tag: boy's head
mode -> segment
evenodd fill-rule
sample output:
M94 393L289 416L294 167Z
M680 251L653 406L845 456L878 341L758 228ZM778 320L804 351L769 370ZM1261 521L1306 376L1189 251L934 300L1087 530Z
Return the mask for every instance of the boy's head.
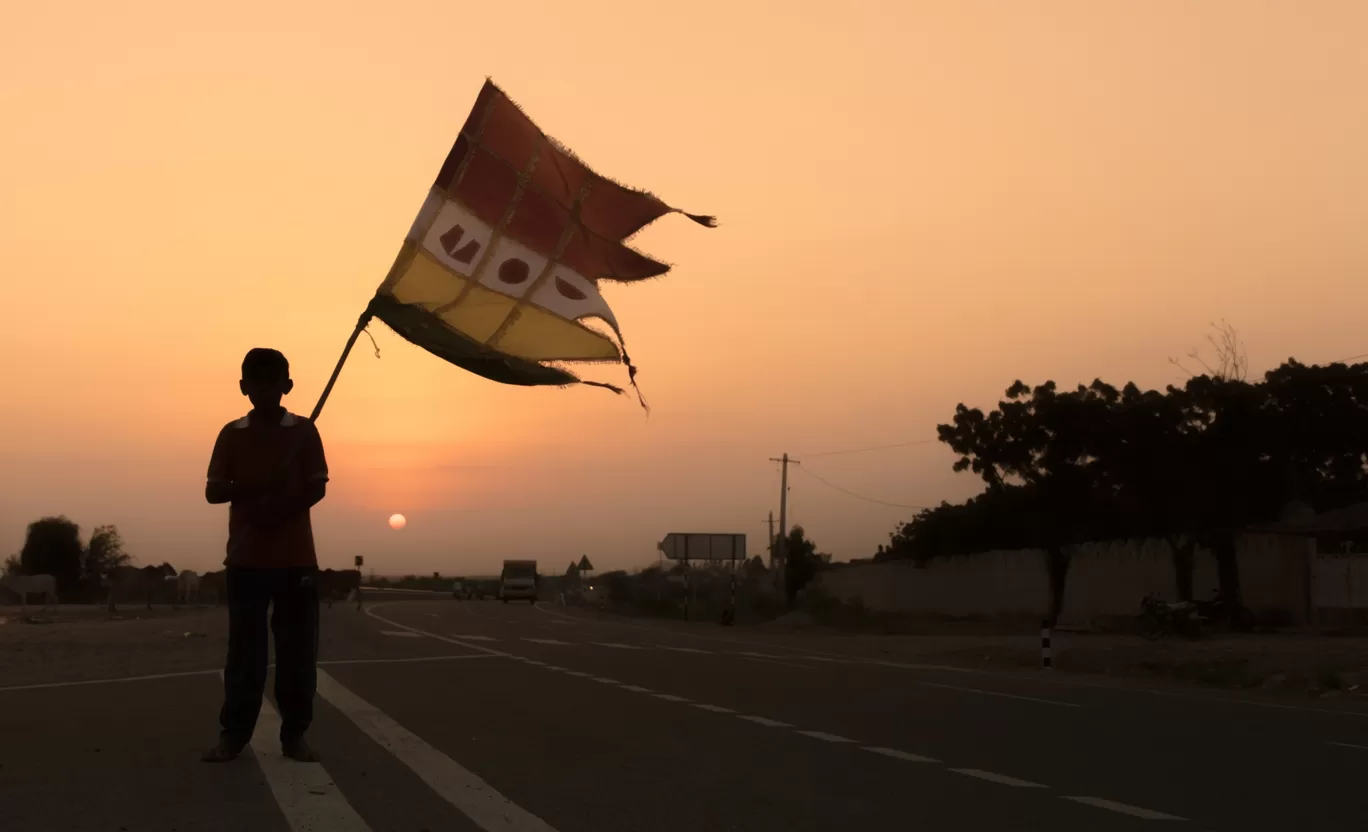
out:
M251 401L254 408L264 410L278 407L282 397L292 391L293 383L289 376L289 365L284 355L277 350L265 348L254 348L247 353L242 363L241 371L240 390Z

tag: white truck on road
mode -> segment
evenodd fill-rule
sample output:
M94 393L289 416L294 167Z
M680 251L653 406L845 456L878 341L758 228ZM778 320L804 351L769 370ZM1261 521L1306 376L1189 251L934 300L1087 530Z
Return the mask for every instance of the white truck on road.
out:
M504 560L500 580L499 597L505 604L512 600L526 600L535 604L537 597L537 576L535 560Z

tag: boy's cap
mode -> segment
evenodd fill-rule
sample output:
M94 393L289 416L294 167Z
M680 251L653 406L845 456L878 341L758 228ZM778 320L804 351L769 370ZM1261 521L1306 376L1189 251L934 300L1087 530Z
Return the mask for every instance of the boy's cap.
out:
M267 348L252 348L243 359L241 370L243 379L289 379L289 364L285 356L278 350Z

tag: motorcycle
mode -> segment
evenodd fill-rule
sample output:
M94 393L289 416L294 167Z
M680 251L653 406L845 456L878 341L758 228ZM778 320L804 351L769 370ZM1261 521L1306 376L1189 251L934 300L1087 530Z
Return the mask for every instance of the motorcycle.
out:
M1162 600L1153 592L1142 598L1138 628L1141 636L1152 641L1161 639L1171 632L1190 638L1199 638L1212 618L1203 609L1211 609L1210 604L1219 604L1219 600L1208 602L1197 602L1183 601L1171 603Z

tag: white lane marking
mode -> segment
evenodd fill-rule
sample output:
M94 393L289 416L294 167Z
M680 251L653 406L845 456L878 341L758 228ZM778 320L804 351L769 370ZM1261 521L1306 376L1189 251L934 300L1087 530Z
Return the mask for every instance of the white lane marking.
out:
M1082 706L1075 703L1033 697L994 691L943 684L918 680L914 683L924 686L997 697L1031 702L1056 706L1077 708Z
M709 651L696 648L672 646L668 645L656 645L657 649L662 649L677 652L696 654L711 654L712 651Z
M622 685L623 689L633 692L640 693L653 693L653 691L649 689L634 685Z
M319 666L386 663L407 663L497 658L496 656L476 653L470 654L418 657L371 659L326 660L315 662Z
M1182 821L1186 819L1180 817L1142 808L1093 797L1071 796L1063 796L1063 799L1148 820L1159 820Z
M487 832L556 832L549 824L518 806L487 783L446 755L343 686L325 672L319 672L318 677L318 694L348 717L355 725L407 766L437 793ZM333 829L329 824L313 828Z
M202 670L124 677L105 678L101 679L15 685L0 687L0 692L35 690L128 682L147 681L216 674L222 672L217 669Z
M280 716L269 700L263 698L260 713L249 745L278 805L292 830L296 832L311 832L315 830L337 830L341 832L370 832L370 827L347 801L323 766L318 763L301 763L283 757L279 746ZM327 674L319 672L320 680Z
M1354 749L1363 750L1368 750L1368 745L1360 745L1331 741L1327 744L1334 746Z
M978 674L992 676L999 676L1002 674L994 674L988 671L958 667L941 665L897 662L893 661L873 659L852 659L854 663L902 669L938 671L966 674Z
M483 635L469 634L462 634L456 633L451 635L451 637L471 641L492 642L498 640L495 638Z
M810 671L815 670L815 668L781 660L764 658L753 656L737 655L743 660L764 663L774 665L783 666Z
M880 659L865 658L776 644L672 630L659 624L636 624L569 614L538 603L535 608L548 615L590 625L649 632L657 636L667 633L691 640L736 646L750 646L781 650L798 659L821 656L868 665L904 669L975 675L996 679L1149 694L1158 696L1221 704L1225 703L1336 716L1368 718L1368 710L1331 709L1247 699L1204 693L1191 693L1095 682L1056 676L1051 677L936 664L898 662Z
M687 698L678 696L671 694L659 693L655 693L654 696L666 701L677 702L690 702Z
M621 643L609 642L590 642L596 646L600 646L617 649L636 650L640 650L644 648L638 646Z
M523 637L522 640L525 641L538 644L547 645L568 646L570 643L555 639L534 638L530 637Z
M693 707L712 712L719 713L736 713L733 709L702 703L692 703Z
M547 664L546 664L542 665L547 669L554 671L561 672L566 672L568 669L564 668Z
M880 747L864 746L863 750L889 757L909 762L932 763L940 763L941 761L937 759L909 753L894 749Z
M759 716L745 715L738 715L738 718L768 727L781 728L787 728L792 727L790 724L781 722L763 717Z
M559 612L538 602L536 609L555 618L590 625L651 632L658 636L663 632L697 641L703 641L734 646L754 646L785 651L790 659L815 658L819 656L841 661L913 669L933 670L960 673L971 673L989 675L1004 675L976 669L950 666L921 664L906 664L874 659L867 659L775 644L768 644L748 640L705 635L698 633L670 631L660 625L647 625L600 619L595 619Z
M852 743L856 741L836 735L820 731L800 730L796 733L812 738L835 743Z
M621 685L621 683L616 680L604 677L592 677L593 681L606 684Z
M572 670L568 670L564 671L569 675L584 678L593 678L593 674L585 672Z
M532 666L545 667L549 666L546 663L530 659L526 659L525 663Z
M981 770L969 768L951 768L949 771L1003 785L1026 788L1048 788L1040 784Z
M206 669L201 670L122 677L4 686L0 686L0 692L36 690L131 682L151 681L221 674L221 669ZM500 654L490 653L424 657L369 659L321 660L316 663L320 666L377 663L397 663L439 661L482 658L490 658ZM275 667L273 662L269 667Z
M422 636L418 632L404 631L379 631L383 635L394 637L413 638L421 638Z

